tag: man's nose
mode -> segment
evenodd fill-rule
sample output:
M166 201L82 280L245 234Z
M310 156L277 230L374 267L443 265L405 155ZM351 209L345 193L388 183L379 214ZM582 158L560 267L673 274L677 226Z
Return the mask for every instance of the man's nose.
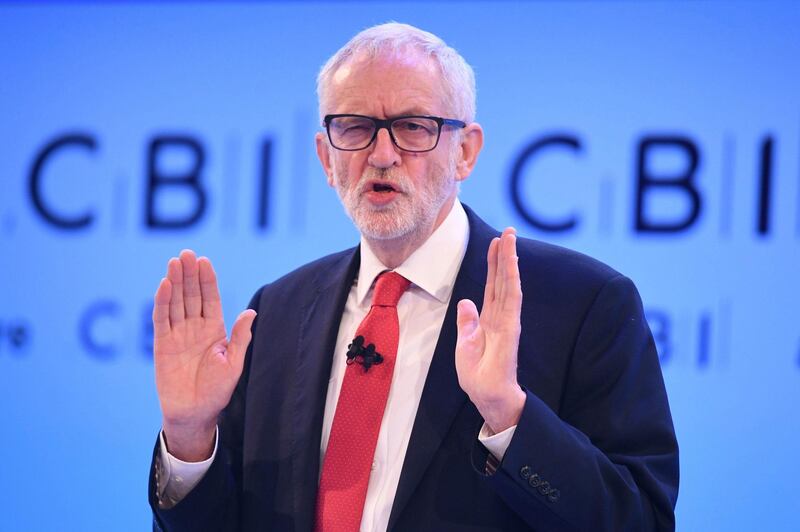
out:
M372 145L368 160L369 164L377 168L388 168L394 166L399 165L401 161L401 156L398 149L394 144L387 129L383 128L378 130L376 138Z

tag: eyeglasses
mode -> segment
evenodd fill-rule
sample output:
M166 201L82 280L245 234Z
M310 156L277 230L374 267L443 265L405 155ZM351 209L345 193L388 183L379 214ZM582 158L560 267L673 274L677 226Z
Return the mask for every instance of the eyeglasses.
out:
M394 145L401 150L411 152L427 152L435 149L438 144L442 128L445 125L458 128L465 128L467 123L457 120L431 116L414 115L410 116L401 116L389 119L380 119L367 116L351 114L331 114L324 117L323 123L326 128L330 143L334 148L345 151L358 151L366 148L374 142L380 129L386 128Z

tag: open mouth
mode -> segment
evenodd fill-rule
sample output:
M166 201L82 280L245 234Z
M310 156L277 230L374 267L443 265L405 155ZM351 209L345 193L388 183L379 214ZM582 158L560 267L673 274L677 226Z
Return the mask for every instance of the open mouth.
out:
M396 192L396 189L392 185L385 183L372 183L372 192L384 193L391 192Z

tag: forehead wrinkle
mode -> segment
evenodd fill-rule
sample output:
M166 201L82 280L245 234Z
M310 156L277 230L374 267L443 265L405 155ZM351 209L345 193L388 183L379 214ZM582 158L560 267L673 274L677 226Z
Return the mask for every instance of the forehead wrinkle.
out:
M410 114L436 114L443 104L443 91L441 74L434 61L418 53L404 55L399 53L386 53L373 57L362 53L351 58L338 68L333 75L326 99L326 107L332 108L338 113L369 114L379 112L376 117L389 117ZM374 87L381 79L391 84L385 91L377 92ZM376 77L376 83L368 83L364 77ZM408 78L416 78L414 83L408 83Z
M344 89L342 94L335 100L335 109L337 113L357 114L364 114L378 118L392 118L397 116L414 115L426 115L437 114L439 106L436 101L438 99L432 97L424 91L406 90L399 94L392 94L382 93L368 100L357 90L350 90Z

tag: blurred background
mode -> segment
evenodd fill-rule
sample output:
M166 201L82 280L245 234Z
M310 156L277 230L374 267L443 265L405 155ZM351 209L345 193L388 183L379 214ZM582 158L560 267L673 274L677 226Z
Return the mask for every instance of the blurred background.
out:
M0 401L7 416L0 440L0 530L143 530L149 526L146 487L151 450L160 424L151 355L151 297L170 257L189 247L211 258L218 272L229 325L259 286L312 259L357 244L357 236L317 163L312 137L319 128L314 79L322 63L361 28L391 20L407 22L440 35L476 68L479 118L487 143L475 172L462 188L462 199L496 227L515 225L521 234L567 246L595 256L631 277L639 287L659 350L681 452L681 484L676 516L679 530L797 530L800 418L795 410L800 401L800 51L800 4L791 1L405 2L0 2Z

